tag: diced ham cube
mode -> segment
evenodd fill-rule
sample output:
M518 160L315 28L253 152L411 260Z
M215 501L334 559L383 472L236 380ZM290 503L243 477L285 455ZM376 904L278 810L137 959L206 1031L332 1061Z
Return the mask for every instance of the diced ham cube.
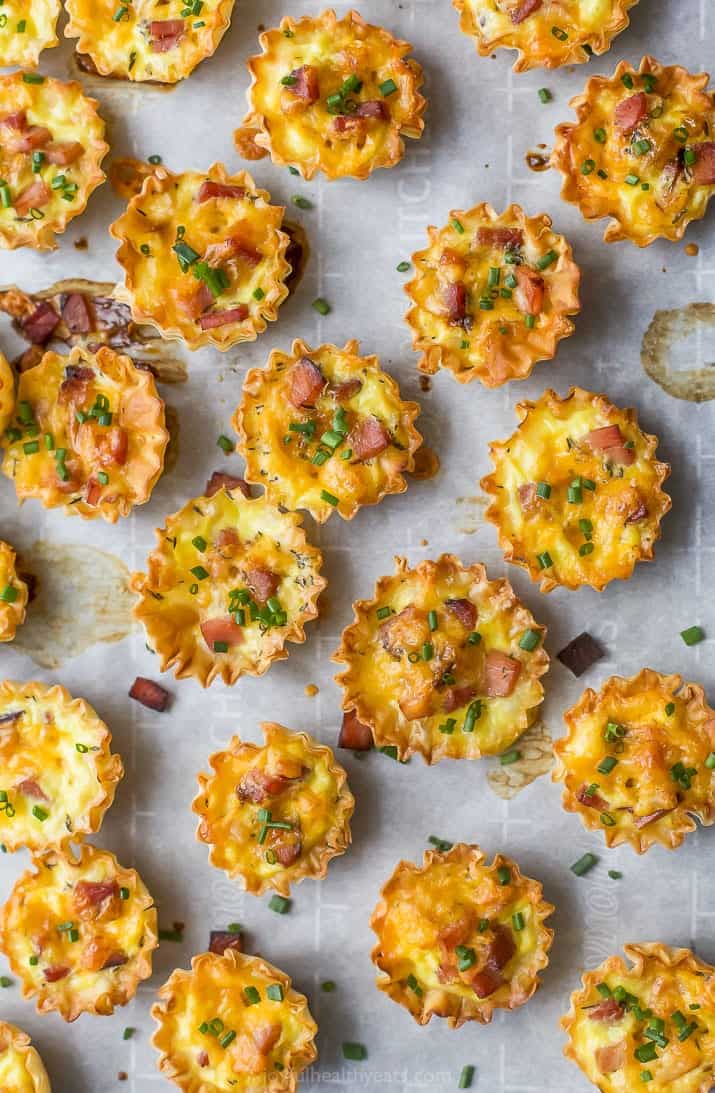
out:
M541 276L524 266L516 266L515 273L518 285L514 291L514 300L519 310L528 315L537 315L543 310L544 294L544 281Z
M246 578L250 589L257 603L261 605L265 604L277 591L281 582L281 576L267 569L259 567L254 567L247 571Z
M476 233L476 241L478 245L506 248L516 248L522 245L523 241L523 233L522 229L501 227L480 227Z
M215 652L215 643L224 643L230 648L241 643L244 639L243 629L228 615L207 620L200 624L201 633L210 651Z
M81 880L74 886L73 901L79 914L83 914L100 908L106 901L117 898L119 894L119 885L115 880L107 881L91 881Z
M290 388L288 397L293 406L298 408L314 406L325 386L325 380L319 367L307 357L303 357L290 369Z
M516 946L511 929L506 925L498 923L492 926L494 937L491 943L487 960L487 966L494 966L500 970L505 967L516 952Z
M199 323L203 330L218 328L233 323L243 322L247 317L249 313L248 305L242 304L234 308L220 311L216 311L200 316Z
M161 713L166 709L170 696L168 691L150 679L143 677L137 677L134 682L129 692L130 697L146 707Z
M44 153L48 162L54 165L66 166L75 162L83 155L85 150L83 145L77 141L59 142L53 141L44 148Z
M457 325L462 323L466 315L466 286L461 282L451 282L443 288L443 297L444 303L447 313L448 322L453 325Z
M523 512L533 512L538 505L537 485L533 482L521 484L518 488L518 498Z
M120 426L111 426L107 431L107 438L110 458L113 463L120 466L125 465L128 452L128 435L127 430Z
M241 237L235 236L209 246L206 250L204 258L209 265L218 266L231 259L237 259L242 261L251 268L255 268L262 260L263 255L253 247L246 246Z
M645 503L642 499L639 499L637 505L628 515L625 520L626 525L637 523L644 519L648 516L648 509Z
M469 631L473 630L477 619L478 613L476 605L466 598L458 598L454 599L446 599L445 606L462 624Z
M371 415L360 420L349 433L347 440L347 445L352 448L354 458L359 461L369 460L380 454L390 446L391 438L389 433L383 423L377 418Z
M592 1009L587 1011L590 1019L599 1021L612 1022L620 1020L624 1017L625 1011L624 1006L614 998L608 998Z
M166 20L153 20L150 25L151 48L153 52L160 53L167 52L176 46L183 37L185 32L185 23L183 19L170 19Z
M607 1075L619 1070L624 1066L626 1059L626 1041L622 1040L614 1044L610 1044L597 1048L595 1052L595 1060L601 1074Z
M607 811L609 807L609 802L595 792L589 792L589 787L584 784L579 790L576 795L578 801L587 807L596 809L601 812Z
M343 139L347 140L353 138L360 140L364 139L367 131L367 124L366 119L355 114L351 115L339 115L333 118L331 126L331 132Z
M48 340L60 321L60 317L48 302L40 301L32 314L22 321L22 333L33 344L42 345Z
M696 184L703 185L715 185L715 142L711 141L698 144L693 149L696 155L696 159L692 168L693 178Z
M214 471L206 484L204 492L206 497L211 497L221 489L225 489L229 491L237 489L246 497L251 497L250 488L246 482L242 478L230 475L224 472Z
M91 329L91 318L86 297L81 293L69 293L62 304L62 318L71 333L88 333Z
M608 459L614 462L628 466L633 464L636 457L634 448L625 446L625 440L618 425L611 425L592 430L586 435L585 440L594 452L604 453Z
M6 115L0 118L0 126L6 127L18 131L26 130L27 124L27 119L25 110L21 110Z
M51 131L43 126L34 125L21 130L13 130L11 135L4 138L3 143L9 153L30 153L47 145L52 139Z
M45 183L41 180L36 180L23 190L13 203L15 211L19 217L26 217L32 208L40 209L49 203L51 196L51 192Z
M87 504L94 507L101 501L102 487L98 480L92 477L87 482L85 496L85 500Z
M244 774L236 788L237 797L242 800L247 800L253 803L260 804L270 799L278 796L285 791L294 779L278 773L272 773L257 767L252 767Z
M268 846L275 856L277 862L286 869L299 860L302 850L302 838L300 832L295 829L289 832L281 830L273 830L269 833Z
M243 199L246 195L246 191L244 187L239 186L232 184L221 183L211 180L206 180L202 182L196 199L199 204L211 199L229 198L234 199Z
M329 390L338 403L347 401L359 392L362 388L362 380L355 378L338 383L331 384Z
M344 712L338 740L338 747L356 751L371 750L374 745L372 731L370 727L359 720L354 709Z
M648 101L645 92L639 92L619 102L615 109L614 116L615 124L623 133L627 133L634 129L647 114L648 110Z
M309 105L317 101L319 97L319 76L317 68L311 65L304 65L290 72L294 82L287 86L287 91L294 96Z
M263 1055L267 1055L280 1039L282 1032L282 1024L278 1022L260 1025L252 1028L251 1035L258 1051Z
M488 697L507 697L511 695L521 672L521 662L512 658L506 654L498 651L493 650L486 654L485 663L485 690Z
M475 697L477 692L475 687L467 685L464 686L448 688L445 692L443 702L443 708L446 713L450 713L464 706L468 703Z
M511 9L510 14L511 22L517 26L533 13L541 8L543 0L520 0L515 7Z
M643 816L634 816L634 823L637 828L641 829L649 824L658 820L672 811L672 809L660 809Z
M210 933L210 938L208 951L222 956L227 949L233 949L240 952L242 951L243 937L241 932L223 931L212 931Z
M470 978L470 983L478 998L483 999L494 993L503 982L503 978L500 972L492 968L487 967L474 973Z
M47 802L49 799L37 782L33 779L27 778L18 783L15 788L22 795Z
M357 108L356 113L358 117L386 120L390 118L389 106L382 100L371 100L360 103Z
M52 966L44 969L44 977L46 982L51 983L57 982L65 978L70 972L70 968L65 966Z

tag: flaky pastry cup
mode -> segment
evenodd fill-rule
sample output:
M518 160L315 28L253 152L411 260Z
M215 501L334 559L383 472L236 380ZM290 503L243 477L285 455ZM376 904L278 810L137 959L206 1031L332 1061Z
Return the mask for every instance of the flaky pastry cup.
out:
M365 180L374 169L395 166L404 156L404 136L418 139L423 132L426 101L418 91L422 84L422 66L407 56L412 45L393 37L386 29L368 24L352 9L340 20L330 8L317 17L283 18L279 27L264 31L259 38L264 53L248 59L251 82L248 92L249 112L234 137L240 154L252 160L269 154L276 165L294 167L308 180L321 170L329 180L347 176Z
M16 567L16 553L8 543L0 540L0 643L14 640L17 628L25 621L29 592L26 582L18 575Z
M429 247L412 255L416 275L404 288L413 304L405 317L413 336L413 348L421 352L420 371L433 375L442 367L449 369L460 383L477 379L488 388L498 387L512 379L527 378L536 362L554 358L559 340L572 335L575 326L569 317L579 311L580 271L565 237L551 230L551 219L545 214L529 217L514 203L499 215L487 202L467 210L452 210L445 228L428 227Z
M12 8L2 13L5 17L0 28L0 66L16 66L27 69L36 68L43 50L57 46L59 42L57 35L57 23L61 8L60 0L12 0Z
M152 952L157 946L157 914L154 902L136 870L122 868L113 854L83 843L74 855L69 848L51 850L32 859L36 871L26 871L18 880L0 914L0 948L8 958L13 973L21 980L24 998L35 997L38 1013L57 1011L65 1021L72 1022L83 1013L107 1015L133 998L140 982L152 974Z
M684 682L678 674L666 676L646 668L631 678L609 677L598 692L588 688L575 705L563 713L568 733L553 746L558 762L552 778L564 783L563 808L578 815L588 830L601 830L608 847L629 843L639 854L658 843L672 850L680 846L686 835L696 829L695 816L707 827L715 822L715 711L707 704L702 686Z
M681 240L690 221L701 219L715 190L715 103L712 92L706 91L710 76L705 73L693 75L681 66L663 66L651 56L645 56L637 69L622 60L610 77L596 76L589 79L583 93L570 100L578 122L557 125L551 162L565 175L560 197L578 207L585 220L611 217L602 237L608 243L627 239L643 248L658 238Z
M32 1045L29 1035L17 1027L5 1021L0 1021L0 1075L3 1081L3 1087L10 1093L51 1093L50 1081L40 1055Z
M548 388L537 402L523 401L515 407L520 424L510 438L489 445L495 470L480 481L483 490L494 497L484 516L498 528L499 543L506 560L527 570L532 580L540 582L541 592L549 592L559 585L572 590L587 585L600 591L613 579L629 579L637 561L652 560L662 518L671 508L671 498L660 488L670 473L670 466L654 459L658 440L639 429L636 411L617 407L604 396L573 386L563 398Z
M676 948L658 942L623 945L631 967L619 956L611 956L594 970L583 973L582 987L572 994L570 1011L560 1022L570 1039L563 1051L603 1093L616 1093L643 1088L656 1093L709 1093L713 1080L713 1044L715 1040L715 969L684 948Z
M262 747L233 737L226 748L213 754L209 760L213 775L198 774L200 790L191 807L200 818L196 838L210 847L210 864L224 870L230 878L240 877L245 890L259 896L271 888L287 898L291 886L306 877L324 878L330 859L347 851L351 841L350 820L356 803L347 785L347 775L330 748L319 744L306 733L295 733L274 722L261 723L265 742Z
M297 338L289 354L274 349L265 368L252 368L245 377L242 400L231 422L240 439L237 446L246 461L246 481L264 486L268 500L287 509L306 509L319 522L323 523L334 513L351 520L362 506L376 504L387 494L402 493L408 488L404 473L414 470L414 453L423 441L413 424L420 411L416 403L402 400L397 382L382 370L377 356L359 356L359 342L350 339L342 349L329 343L313 349Z
M314 1041L318 1028L311 1014L305 996L292 989L291 978L265 960L228 949L222 955L206 953L193 957L190 971L176 969L158 992L159 1000L151 1009L158 1026L151 1041L160 1054L158 1065L162 1075L186 1093L212 1093L225 1089L255 1093L295 1093L300 1073L318 1057Z

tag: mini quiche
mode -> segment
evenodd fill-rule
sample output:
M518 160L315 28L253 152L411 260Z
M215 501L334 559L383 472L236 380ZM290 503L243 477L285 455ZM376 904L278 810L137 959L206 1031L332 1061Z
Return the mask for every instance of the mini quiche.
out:
M639 854L658 843L674 850L695 827L694 815L705 825L715 824L715 711L707 705L702 687L684 682L679 675L666 676L646 668L633 678L610 677L598 693L588 688L576 704L564 713L568 734L553 746L560 764L552 777L564 783L563 807L578 814L587 829L601 829L609 847L628 842Z
M701 961L688 949L676 949L660 943L624 945L631 967L619 956L612 956L582 977L583 987L572 994L570 1012L560 1021L570 1040L563 1051L603 1093L618 1093L643 1089L653 1093L709 1093L714 1081L713 1062L715 1055L715 968Z
M121 867L112 853L84 844L78 848L76 857L68 850L52 850L34 858L35 872L27 871L20 877L0 915L0 948L8 958L13 972L22 980L24 998L37 996L37 1010L42 1013L56 1011L69 1023L84 1013L110 1015L116 1006L125 1005L135 995L139 982L151 976L153 950L157 945L157 912L151 896L136 871Z
M61 8L60 0L4 0L0 14L0 67L16 65L31 68L37 67L40 54L44 49L59 45L56 30L57 22Z
M528 218L518 205L510 205L501 215L485 202L467 211L451 210L449 223L443 228L428 227L429 247L414 254L415 278L404 287L413 304L406 317L413 334L413 347L422 353L419 370L432 375L445 366L462 383L478 379L487 387L498 387L512 379L526 378L537 361L553 359L559 341L573 333L574 325L568 316L578 313L580 272L567 239L551 230L551 219L544 214Z
M18 574L16 568L16 554L10 545L0 539L0 642L8 642L14 639L17 627L24 623L29 594L27 583Z
M142 0L138 3L127 2L118 6L116 0L66 0L69 22L64 32L68 38L77 38L77 53L88 55L98 74L127 80L173 84L187 77L202 60L213 55L230 24L234 0L189 0L172 10L164 0Z
M658 438L640 431L635 410L618 408L604 396L573 387L563 399L549 388L537 402L524 401L515 406L520 425L509 439L490 444L495 471L481 480L482 489L494 498L485 515L499 529L499 542L507 560L528 570L533 581L541 580L541 591L548 592L560 585L573 590L587 584L600 592L612 579L629 579L637 561L652 559L662 517L671 507L670 497L661 489L671 467L654 459Z
M317 599L327 582L320 576L322 553L307 542L299 515L282 511L264 498L247 498L239 488L221 488L211 496L198 497L166 520L165 527L157 530L157 546L148 558L148 574L135 573L129 585L140 598L134 610L160 660L161 669L174 668L177 679L194 676L206 687L218 676L231 685L244 673L259 676L267 671L273 661L287 658L286 641L304 642L304 623L317 617Z
M547 966L553 931L543 923L555 908L542 899L542 884L522 875L515 862L497 853L489 866L480 847L461 843L446 852L426 851L422 866L401 860L381 892L381 897L370 921L378 940L371 957L382 975L376 980L378 988L407 1009L421 1026L428 1023L433 1015L448 1018L449 1027L458 1028L467 1021L489 1024L496 1009L515 1009L527 1002L541 984L537 973Z
M257 188L247 172L229 176L222 164L214 164L206 173L188 172L176 175L161 167L146 177L141 192L130 201L126 211L110 228L110 234L122 242L116 257L125 270L125 284L117 288L116 297L130 305L135 321L153 323L167 339L183 339L191 350L208 344L224 351L238 342L253 340L266 329L267 320L273 321L289 290L285 282L292 268L285 258L290 239L282 228L284 208L270 204L269 192Z
M0 247L11 250L25 245L41 250L56 249L55 234L63 232L69 222L84 210L91 194L105 179L101 163L109 147L104 139L105 125L98 113L96 101L85 96L79 82L66 82L32 73L13 72L0 78Z
M689 222L702 218L715 189L715 105L712 92L706 91L709 74L693 75L680 66L664 66L647 55L637 69L622 61L611 77L595 76L588 81L584 92L569 103L576 112L578 122L558 125L551 162L565 175L561 198L578 206L587 221L612 216L603 237L607 243L627 239L644 248L660 237L673 241L681 239Z
M546 629L538 625L505 579L489 581L483 564L464 566L454 555L444 554L436 561L424 561L411 570L405 558L396 558L397 574L378 579L373 599L354 603L355 621L345 629L334 661L348 666L336 679L343 689L343 707L347 721L355 719L371 729L376 746L393 746L402 760L417 752L430 764L446 757L473 759L502 752L514 742L535 719L543 699L542 675L548 670L549 658L542 644Z
M0 1021L0 1088L10 1093L51 1093L50 1082L42 1060L36 1049L32 1046L29 1035L15 1026L5 1021Z
M232 423L239 436L238 449L246 460L246 481L265 486L267 499L288 509L306 509L322 524L335 512L350 520L361 506L378 503L385 495L404 492L408 488L402 473L414 470L414 453L423 440L412 424L420 411L416 403L402 401L397 383L383 371L376 356L360 357L356 340L349 341L342 349L330 344L313 349L296 339L289 354L273 350L266 369L250 369L243 385L243 398Z
M150 371L137 368L131 359L103 346L96 354L76 346L67 358L47 351L38 364L20 374L15 423L4 435L6 447L2 471L14 482L20 504L29 498L38 498L46 508L62 507L66 513L93 519L99 516L112 523L129 514L133 506L147 502L162 471L169 435L165 425L165 409Z
M158 993L160 1001L153 1006L152 1015L159 1025L151 1041L160 1053L159 1068L163 1075L186 1093L218 1093L223 1090L238 1093L295 1093L300 1073L317 1058L315 1039L317 1026L309 1010L306 997L292 989L290 977L261 958L228 949L221 955L209 952L193 957L191 971L176 969Z
M639 0L453 0L453 4L461 16L460 26L464 33L475 38L477 50L481 56L489 56L498 46L518 50L517 59L513 67L518 72L540 67L549 69L587 61L592 54L602 54L610 48L613 39L629 26L628 10Z
M0 685L0 842L10 852L25 846L35 852L100 830L104 814L113 802L117 785L124 774L121 758L110 751L111 735L106 725L84 699L75 699L60 685L49 686L43 683L3 681Z
M348 176L365 180L375 168L395 166L404 156L403 136L419 139L423 130L426 101L418 91L423 83L421 66L407 56L411 44L394 38L386 29L368 24L353 10L340 20L330 8L317 17L283 18L279 27L269 29L259 36L263 52L247 61L252 80L248 93L250 111L234 138L241 154L254 160L268 153L275 164L291 166L309 180L320 170L331 180Z
M200 792L191 806L201 819L196 836L210 847L210 864L224 870L231 877L240 876L247 891L259 895L271 888L288 897L291 885L307 877L324 878L330 859L346 851L351 841L350 822L355 800L346 783L346 771L337 763L330 748L318 744L305 733L293 733L276 723L262 723L265 742L263 748L234 737L226 748L209 758L214 775L199 774Z

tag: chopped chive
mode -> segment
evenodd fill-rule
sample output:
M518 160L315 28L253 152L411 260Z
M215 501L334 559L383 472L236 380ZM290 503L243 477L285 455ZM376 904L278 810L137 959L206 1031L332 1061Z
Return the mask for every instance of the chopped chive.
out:
M325 316L330 313L331 309L330 306L324 298L318 297L313 301L312 306L320 315Z
M511 872L508 866L500 866L497 871L497 875L500 886L507 886L511 881Z
M690 148L686 148L683 154L686 165L691 166L696 162L696 154L694 150Z
M379 90L383 97L386 97L391 95L397 91L397 84L390 78L379 85Z
M469 634L466 642L470 645L478 645L481 640L481 633L474 631Z
M500 764L503 766L510 765L516 762L520 759L522 754L520 750L516 749L513 749L504 753L500 757Z
M393 614L393 608L389 606L384 606L376 609L376 617L381 620L386 618Z
M456 726L456 720L453 718L448 718L446 721L439 725L439 730L442 734L449 735L453 733Z
M540 642L541 638L541 633L535 629L528 628L523 634L519 642L519 646L520 648L530 652L534 650Z
M708 769L715 770L715 752L711 752L708 756L705 761L705 765Z
M634 143L633 147L637 155L642 156L648 153L652 147L651 141L647 139L640 139Z
M407 272L411 268L411 264L406 261L401 261L396 267L397 272Z
M604 774L610 774L618 763L618 761L615 757L607 756L601 761L597 767L597 772Z
M292 203L297 207L303 210L308 210L313 208L312 203L306 198L301 195L293 195L291 198Z
M594 552L595 546L593 542L586 542L579 547L579 556L587 556Z
M247 1005L252 1005L259 1004L261 1000L259 990L253 986L244 987L244 997Z
M589 158L582 163L581 168L581 173L584 175L588 175L592 173L596 168L596 164L594 160Z
M599 818L601 823L605 826L611 827L616 825L616 820L609 812L601 813Z
M538 269L543 271L556 261L558 257L557 253L553 250L550 250L538 260L536 264Z
M121 900L126 901L130 898L130 892L129 888L125 887L121 887L119 891L120 897Z
M0 601L7 603L13 603L17 600L18 594L18 590L8 583L0 593Z
M582 533L586 539L590 539L592 537L593 527L591 520L584 518L579 519L579 527Z
M207 549L207 541L201 536L197 536L192 540L192 544L198 551L203 552Z
M421 656L424 661L429 661L433 658L434 654L434 648L432 643L426 642L422 645L421 652Z
M519 911L512 915L512 924L515 931L519 932L523 930L525 925L525 921L523 913Z
M630 74L626 73L621 77L621 81L626 88L632 89L634 85L632 77Z
M525 324L528 329L534 329L536 319L535 315L531 314L527 314L525 317Z
M38 821L43 822L48 818L49 814L46 810L35 804L32 809L32 814Z
M557 26L552 26L551 31L552 35L559 41L565 41L568 39L568 35L566 31L561 28Z
M553 566L553 561L547 550L537 555L537 561L539 565L540 569L544 569L549 568Z
M635 174L629 173L624 179L624 183L630 186L636 186L640 181L639 177Z
M465 971L472 967L476 961L476 955L474 949L459 944L455 949L455 954L457 958L458 971Z
M292 904L291 900L276 894L272 896L268 904L269 909L279 914L285 914L289 911Z
M673 132L673 137L680 143L685 143L688 139L689 134L687 128L683 126L675 128Z
M31 441L23 443L23 450L25 454L34 454L39 452L39 441Z
M38 74L32 73L23 73L22 79L24 83L30 84L39 85L44 83L45 77Z
M432 835L428 837L428 842L436 847L439 852L445 853L452 849L454 844L447 840L442 839L436 836Z
M462 1069L458 1084L458 1089L467 1089L471 1088L475 1069L475 1067L471 1065L465 1065Z
M339 503L339 499L327 490L322 489L320 494L320 498L335 508Z
M199 580L204 580L209 577L209 573L204 567L200 566L195 566L190 569L190 572Z
M29 958L29 964L32 966L37 966L39 963L39 957L34 955Z
M346 1060L355 1061L361 1061L367 1058L367 1050L363 1044L355 1042L343 1042L342 1047L343 1056Z
M497 267L490 267L488 273L488 280L487 282L489 287L495 287L499 286L500 280L500 276L501 270Z
M464 234L465 230L463 226L459 220L455 219L451 220L451 225L456 232L461 235Z
M224 435L220 435L217 440L217 444L227 455L235 450L235 446L231 440Z
M148 162L153 165L158 165L162 163L162 159L161 155L157 154L153 154L148 157Z
M640 1062L644 1063L655 1060L657 1057L657 1051L655 1042L651 1042L639 1046L634 1053L637 1060Z
M109 477L107 473L103 471L99 471L97 475L98 482L102 485L107 485L109 481Z
M551 486L546 482L538 482L536 491L538 496L544 499L550 498L552 490Z
M325 980L321 985L322 990L327 993L331 993L335 991L336 985L335 981L329 980Z
M548 88L540 88L538 91L539 100L543 103L549 103L552 99L552 95Z
M5 988L12 986L13 981L11 978L3 975L4 976L0 976L0 987Z
M616 880L621 879L623 874L619 871L615 870L608 870L608 876L612 879Z
M704 640L705 634L703 629L698 625L694 625L680 632L680 635L686 645L691 646L695 645Z
M482 711L482 705L481 700L473 701L468 708L462 732L467 733L472 733L474 730L475 724L481 715Z
M266 994L267 998L273 1001L283 1001L284 996L283 987L279 984L271 984L266 989Z
M228 652L229 647L227 642L223 641L214 641L213 646L213 651L217 653L224 653Z
M607 135L606 130L600 127L594 130L593 135L597 143L604 144L607 139Z
M582 876L589 872L598 862L598 856L592 853L586 853L579 859L575 863L570 866L570 870L577 876Z
M651 1070L645 1069L640 1072L640 1077L641 1081L646 1083L653 1080L653 1076Z
M410 974L406 979L406 983L407 987L415 993L418 997L422 996L423 992L422 988L420 986L418 981L414 975Z
M220 1038L219 1043L222 1048L227 1048L232 1042L236 1037L236 1032L230 1029L224 1036Z
M428 623L430 631L434 632L438 627L438 618L436 610L430 610L428 614Z

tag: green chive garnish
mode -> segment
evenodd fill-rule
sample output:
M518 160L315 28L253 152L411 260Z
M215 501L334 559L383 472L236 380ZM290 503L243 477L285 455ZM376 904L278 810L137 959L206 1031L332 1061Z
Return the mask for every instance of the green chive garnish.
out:
M515 931L519 932L523 930L525 925L525 921L523 913L519 911L512 915L512 924Z
M540 88L538 91L539 100L543 103L549 103L552 99L552 95L550 91L546 88Z
M552 490L551 486L546 482L539 482L537 485L537 489L536 491L538 496L544 499L550 498Z
M623 874L619 871L613 870L608 870L608 876L612 879L616 880L621 879Z
M497 871L497 875L500 886L507 886L511 881L511 872L508 866L500 866Z
M606 775L611 773L611 772L618 763L618 759L614 757L608 756L601 761L597 767L598 772Z
M402 261L396 266L396 270L401 273L409 271L411 267L410 263L406 261Z
M553 262L557 260L558 256L554 250L550 250L537 261L537 266L539 270L544 270L550 266Z
M504 766L513 764L521 758L521 751L517 749L513 749L504 753L500 757L500 764Z
M254 1005L260 1003L260 994L257 988L253 986L249 986L244 989L244 997L247 1005Z
M553 561L547 550L537 555L537 561L539 565L540 569L544 569L549 568L553 566Z
M594 130L593 135L596 142L602 144L606 142L607 138L607 134L604 128L598 128Z
M339 499L327 490L322 489L320 495L321 499L332 506L335 507L339 505Z
M686 645L691 646L695 645L704 640L705 634L703 629L699 625L694 625L680 632L680 635Z
M49 813L44 809L37 805L32 807L32 814L38 821L43 822L48 818Z
M471 1065L465 1065L462 1069L458 1084L458 1089L467 1089L471 1088L475 1069L475 1067Z
M541 635L539 631L529 628L523 634L519 642L519 647L524 650L531 652L537 647L541 639Z
M343 1056L346 1060L355 1061L361 1061L367 1058L367 1049L363 1044L355 1042L343 1042L342 1047Z
M270 984L266 990L266 995L269 1000L281 1002L284 997L283 987L279 984Z
M380 84L379 85L379 89L382 96L387 97L393 94L397 91L397 84L390 78Z
M297 207L303 210L307 210L312 209L313 205L308 199L300 195L293 195L291 199L292 203Z
M330 306L324 298L320 297L313 300L312 306L317 312L323 316L325 316L329 314L331 310Z
M464 234L465 230L463 226L459 220L455 219L451 220L451 225L456 232L461 235Z
M577 861L571 865L570 870L577 876L582 876L589 872L598 862L598 856L592 853L586 853Z
M276 894L272 896L268 904L269 909L279 914L284 914L288 912L292 904L291 900Z

